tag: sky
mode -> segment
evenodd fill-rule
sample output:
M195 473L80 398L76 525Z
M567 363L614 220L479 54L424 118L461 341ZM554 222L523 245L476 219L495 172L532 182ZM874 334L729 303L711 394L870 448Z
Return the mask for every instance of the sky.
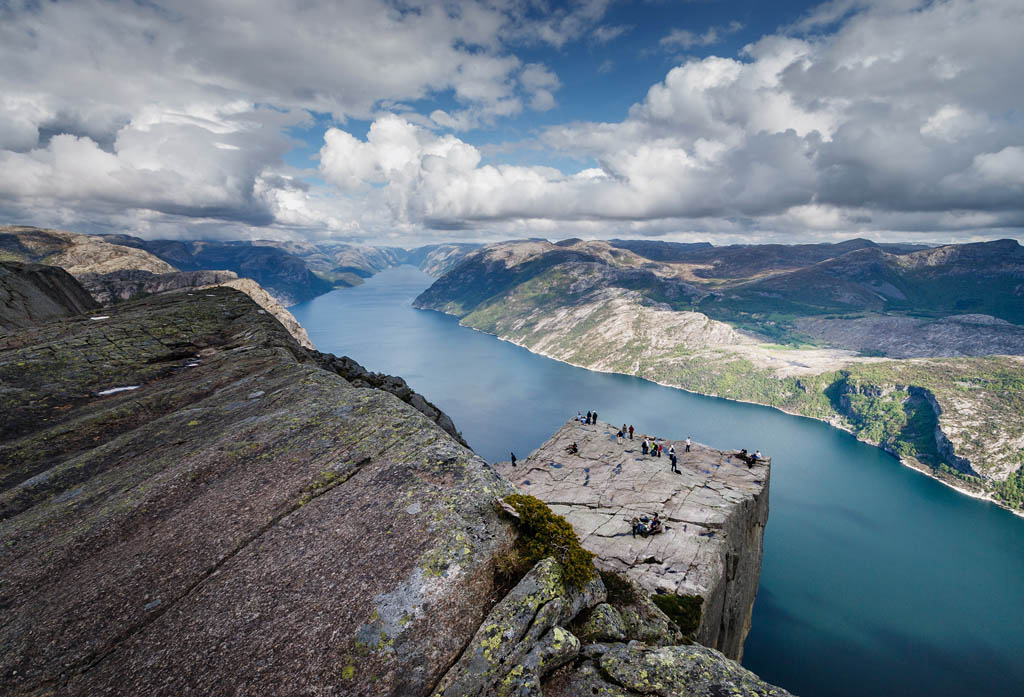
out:
M579 0L567 3L538 0L0 0L0 222L165 238L330 240L407 246L448 240L487 241L529 237L638 238L725 243L833 241L858 236L884 241L953 242L1024 236L1024 3L1019 0Z

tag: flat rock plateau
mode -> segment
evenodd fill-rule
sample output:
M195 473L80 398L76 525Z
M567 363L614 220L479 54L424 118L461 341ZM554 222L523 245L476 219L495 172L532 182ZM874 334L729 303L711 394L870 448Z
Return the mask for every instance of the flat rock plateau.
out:
M523 492L538 497L572 524L584 547L595 554L597 568L623 575L657 598L700 598L700 620L692 635L699 642L738 660L748 630L760 574L764 529L768 515L770 463L764 460L750 467L730 454L696 443L685 453L685 442L662 440L663 456L642 455L641 443L647 434L636 432L633 439L617 439L618 427L603 423L588 425L573 419L516 467L501 462L499 469ZM631 518L655 513L665 522L665 532L644 537L631 535ZM678 474L671 471L668 450L674 446L678 460ZM579 454L571 455L567 449L576 442Z

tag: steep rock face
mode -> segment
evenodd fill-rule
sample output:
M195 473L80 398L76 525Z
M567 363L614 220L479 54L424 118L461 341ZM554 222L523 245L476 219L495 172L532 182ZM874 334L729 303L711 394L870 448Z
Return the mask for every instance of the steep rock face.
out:
M142 294L151 294L204 286L216 285L237 279L237 274L229 271L201 271L157 273L139 269L125 269L104 274L92 273L78 274L76 278L98 303L105 305L128 300Z
M738 660L748 630L759 579L763 545L763 531L768 515L769 464L763 461L752 468L725 453L695 443L688 454L681 442L661 441L666 452L661 458L641 455L642 433L636 433L633 440L616 440L616 428L607 424L587 425L572 421L516 467L504 462L498 468L523 492L540 498L572 524L585 548L596 554L595 563L601 570L622 574L654 597L659 606L677 616L682 629L701 643ZM639 515L657 513L667 522L665 532L645 538L631 536L630 519ZM667 450L674 445L679 461L679 474L671 472ZM575 441L579 451L575 456L566 450Z
M0 332L9 332L16 329L94 310L99 306L69 274L60 268L36 264L23 264L15 262L0 262Z
M473 253L419 296L413 305L454 315L464 324L494 334L536 352L586 368L627 374L700 393L763 404L818 419L854 432L862 440L883 445L909 465L962 489L966 487L1020 510L1024 477L1024 348L1019 320L1024 324L1024 248L1012 240L928 249L855 240L835 245L715 247L641 243L526 240L490 245ZM848 379L862 385L898 385L930 393L935 407L922 398L868 400L853 411L838 404L835 393ZM912 357L904 361L859 355L847 347ZM808 346L815 336L834 347ZM864 308L885 310L864 317ZM976 355L1002 350L1010 355Z
M214 285L233 288L246 294L266 311L276 318L299 344L305 348L314 349L314 346L306 331L288 310L280 304L276 298L251 279L245 278L236 278L215 282ZM201 290L212 286L205 286L196 290ZM214 272L220 274L226 272Z
M419 412L383 390L355 387L296 344L276 320L235 289L216 288L198 295L164 294L110 308L108 320L68 319L20 331L0 341L0 405L5 416L0 433L0 589L5 619L0 631L0 674L6 695L187 694L427 695L469 640L493 601L493 556L511 544L512 530L493 510L492 500L513 491L508 483Z

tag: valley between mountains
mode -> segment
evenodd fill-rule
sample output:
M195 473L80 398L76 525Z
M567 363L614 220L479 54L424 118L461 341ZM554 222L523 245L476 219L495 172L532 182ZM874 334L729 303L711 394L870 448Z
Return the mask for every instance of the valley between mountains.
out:
M828 422L897 455L901 461L962 490L1019 511L1024 508L1024 248L1012 240L929 248L852 240L839 244L718 247L643 241L528 240L495 244L469 254L416 300L415 306L455 315L464 325L492 334L543 355L588 369L632 375L702 394L758 403Z

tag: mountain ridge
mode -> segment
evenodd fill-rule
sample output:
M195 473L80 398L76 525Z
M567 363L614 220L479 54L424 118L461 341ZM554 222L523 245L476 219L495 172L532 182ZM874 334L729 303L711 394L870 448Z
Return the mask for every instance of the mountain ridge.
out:
M413 306L454 314L463 324L504 338L541 354L586 368L635 375L695 392L764 404L829 422L896 454L902 461L959 488L970 489L1011 507L1024 508L1024 383L1024 327L1014 323L1024 275L1019 244L1007 241L892 253L868 244L795 270L771 273L757 278L711 279L696 275L692 266L675 262L655 262L624 249L615 254L608 243L571 241L561 246L548 243L496 243L471 254L419 296ZM982 306L961 310L955 303L965 286L982 295ZM911 354L907 361L878 355L882 346ZM895 333L885 341L871 339L879 328ZM629 274L639 274L646 282L621 283ZM900 338L924 331L930 341Z

